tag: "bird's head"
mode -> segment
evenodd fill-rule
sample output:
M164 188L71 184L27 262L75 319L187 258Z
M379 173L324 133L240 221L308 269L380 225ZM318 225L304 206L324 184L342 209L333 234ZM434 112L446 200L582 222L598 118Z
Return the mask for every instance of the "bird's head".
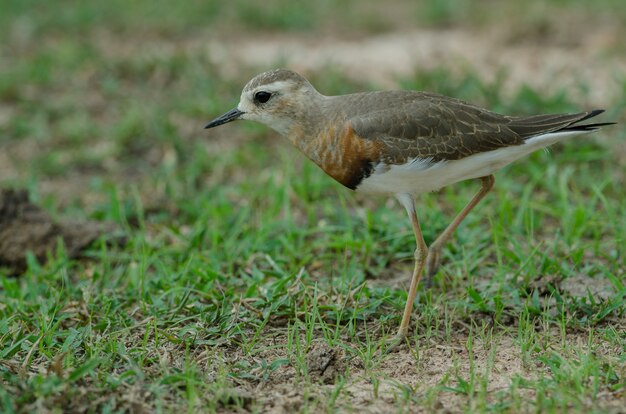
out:
M304 77L293 71L284 69L280 69L262 73L250 80L243 90L237 107L208 123L205 128L212 128L239 119L256 121L272 128L283 135L288 135L293 125L301 122L310 113L309 109L315 106L318 99L322 97Z

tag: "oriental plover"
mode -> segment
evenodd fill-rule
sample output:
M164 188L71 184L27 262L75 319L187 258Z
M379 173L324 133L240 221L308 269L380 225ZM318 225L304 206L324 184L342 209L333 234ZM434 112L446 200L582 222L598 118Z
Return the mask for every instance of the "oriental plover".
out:
M290 70L279 69L262 73L250 80L244 88L237 107L208 123L205 128L211 128L240 119L260 122L279 132L331 177L348 188L364 194L395 196L407 211L416 240L415 263L407 300L397 336L398 342L407 335L414 301L422 272L429 279L435 274L440 263L441 251L461 222L494 185L493 172L534 151L575 136L592 132L609 123L583 123L604 111L595 110L576 113L523 116L501 115L457 99L433 93L406 90L367 92L336 96L323 96L302 76ZM414 198L417 194L436 190L454 183L470 179L480 179L481 188L429 247L425 243L415 209Z

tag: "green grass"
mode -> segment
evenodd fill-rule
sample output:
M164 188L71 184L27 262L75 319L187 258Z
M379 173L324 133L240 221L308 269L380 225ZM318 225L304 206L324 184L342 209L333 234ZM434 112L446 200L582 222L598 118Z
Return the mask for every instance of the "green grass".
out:
M496 175L496 188L464 222L444 252L444 263L431 290L421 291L407 345L389 355L381 352L399 324L412 264L414 241L406 215L394 200L362 198L342 188L266 128L241 122L204 133L203 123L234 105L246 78L231 79L199 49L175 48L128 54L123 46L157 36L163 43L201 41L225 28L245 33L339 30L337 20L355 7L352 1L337 10L328 2L318 2L308 14L287 2L273 1L274 8L259 9L251 2L191 2L188 7L149 2L80 4L63 0L31 13L28 2L4 2L0 24L7 41L0 48L8 63L0 65L0 150L10 162L3 170L2 185L28 187L32 200L45 207L55 218L112 221L128 235L124 247L95 243L81 259L70 259L61 244L45 264L30 258L28 270L18 278L0 275L0 411L174 412L265 411L274 403L290 412L400 411L535 412L618 412L626 398L625 317L626 197L622 125L607 128L599 135L578 138L510 166ZM507 76L488 82L473 72L457 75L444 69L417 73L398 82L398 87L432 90L480 103L502 112L526 113L575 110L579 108L566 89L548 93L524 85L507 94L500 88ZM477 190L478 183L462 183L419 198L418 211L427 241L432 241ZM458 14L454 1L405 4L401 28L423 18L435 26L488 24L490 17ZM349 30L368 32L390 29L388 15L371 3L346 19ZM331 69L310 74L311 81L327 94L370 89ZM576 13L589 11L585 2L531 2L531 11L558 6ZM610 110L604 119L624 121L625 99L605 103ZM472 9L472 2L458 2L461 10ZM623 12L613 1L601 2ZM619 85L626 92L626 78Z

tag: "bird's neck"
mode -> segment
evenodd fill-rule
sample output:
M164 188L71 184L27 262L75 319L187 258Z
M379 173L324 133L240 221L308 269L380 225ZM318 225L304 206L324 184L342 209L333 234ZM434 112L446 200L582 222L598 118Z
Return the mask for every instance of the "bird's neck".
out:
M307 153L306 148L310 146L311 141L315 140L322 132L328 128L327 124L329 117L325 110L325 96L319 95L313 97L305 104L293 109L293 113L289 116L290 121L288 125L283 125L283 131L278 131L284 136L288 138L291 143L303 152Z

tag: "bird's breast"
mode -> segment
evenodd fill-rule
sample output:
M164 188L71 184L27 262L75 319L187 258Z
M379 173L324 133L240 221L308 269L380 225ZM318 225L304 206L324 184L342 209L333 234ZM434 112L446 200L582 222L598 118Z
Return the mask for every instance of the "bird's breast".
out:
M297 140L294 144L329 175L337 181L347 187L354 190L367 177L371 174L375 166L381 158L384 149L381 143L361 138L356 135L350 124L339 128L332 126L323 129L312 138Z

